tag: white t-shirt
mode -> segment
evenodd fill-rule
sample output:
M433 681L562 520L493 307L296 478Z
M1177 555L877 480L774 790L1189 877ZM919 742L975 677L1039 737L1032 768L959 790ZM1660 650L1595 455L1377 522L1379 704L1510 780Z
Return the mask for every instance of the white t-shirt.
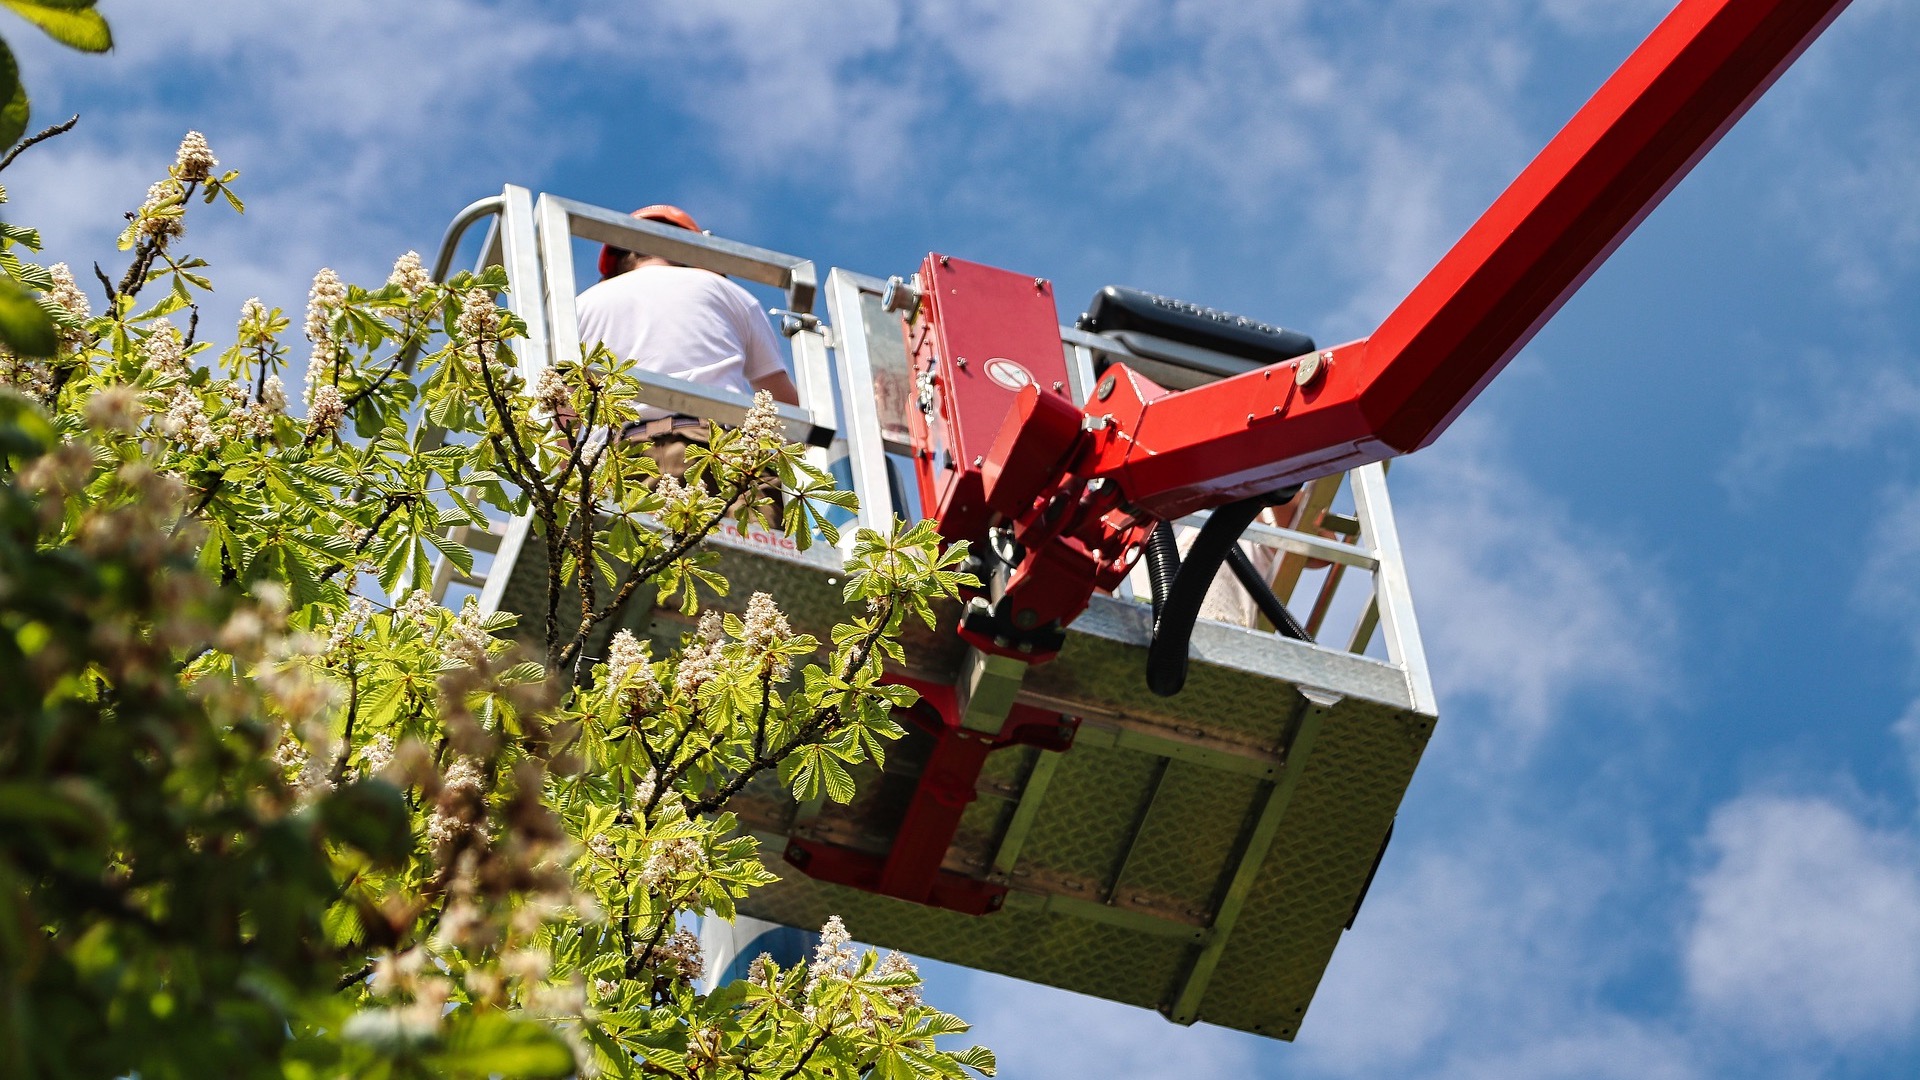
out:
M689 267L648 264L599 283L579 295L577 305L581 341L589 347L600 342L617 356L633 359L642 370L752 395L752 380L786 370L781 343L754 297L742 287L717 273ZM665 409L642 408L643 420L667 415Z

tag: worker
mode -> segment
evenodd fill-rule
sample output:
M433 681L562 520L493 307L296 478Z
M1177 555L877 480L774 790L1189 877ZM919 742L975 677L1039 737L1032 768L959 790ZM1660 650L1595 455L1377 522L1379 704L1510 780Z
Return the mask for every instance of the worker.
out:
M747 290L720 274L609 246L603 247L598 264L602 280L577 297L580 340L588 346L603 344L612 354L634 360L642 371L749 394L765 389L779 402L798 405L798 395L784 362L782 345L756 300ZM677 477L685 473L687 445L707 442L707 420L643 405L639 419L623 426L618 437L651 443L649 452L665 474ZM671 205L653 205L634 211L632 216L698 232L700 227L685 210ZM574 418L561 416L563 427Z

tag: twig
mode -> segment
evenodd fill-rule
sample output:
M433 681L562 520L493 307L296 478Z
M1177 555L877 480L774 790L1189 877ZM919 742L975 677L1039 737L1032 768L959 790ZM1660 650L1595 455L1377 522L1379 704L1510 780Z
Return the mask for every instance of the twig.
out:
M346 718L340 751L330 772L329 780L333 786L338 787L344 779L349 757L353 749L352 745L359 701L359 691L356 660L353 653L349 652L347 667L349 682L349 698Z
M823 1027L818 1035L789 1070L781 1075L780 1080L791 1080L801 1074L810 1058L818 1051L831 1034L831 1025Z
M71 130L78 122L80 115L76 114L65 122L51 126L24 140L12 148L0 161L0 171L11 165L18 156L30 147Z

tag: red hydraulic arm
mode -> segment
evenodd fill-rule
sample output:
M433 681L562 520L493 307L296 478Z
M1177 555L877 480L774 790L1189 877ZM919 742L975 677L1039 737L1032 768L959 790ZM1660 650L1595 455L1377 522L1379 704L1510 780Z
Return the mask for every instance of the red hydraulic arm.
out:
M1000 613L1015 623L1066 625L1083 609L1092 592L1117 584L1150 524L1417 449L1436 438L1745 110L1844 8L1848 0L1683 0L1372 334L1364 339L1174 394L1122 366L1110 369L1083 410L1045 384L1018 393L980 469L987 510L1010 522L1026 558L1006 582ZM953 297L938 297L940 318L978 320ZM977 414L961 411L950 423L968 428ZM972 533L977 509L953 522ZM1051 308L1051 298L1036 290L1027 303ZM977 645L994 651L992 639L970 634ZM1043 357L1059 342L1034 345Z

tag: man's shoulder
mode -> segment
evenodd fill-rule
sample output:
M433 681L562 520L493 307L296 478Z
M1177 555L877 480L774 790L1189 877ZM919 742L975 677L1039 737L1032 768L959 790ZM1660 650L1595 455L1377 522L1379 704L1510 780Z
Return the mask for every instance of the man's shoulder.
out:
M599 299L652 295L673 295L683 297L698 297L704 295L751 298L751 294L738 284L720 274L698 268L675 266L644 266L595 284L580 294L580 300L584 302L590 296Z

